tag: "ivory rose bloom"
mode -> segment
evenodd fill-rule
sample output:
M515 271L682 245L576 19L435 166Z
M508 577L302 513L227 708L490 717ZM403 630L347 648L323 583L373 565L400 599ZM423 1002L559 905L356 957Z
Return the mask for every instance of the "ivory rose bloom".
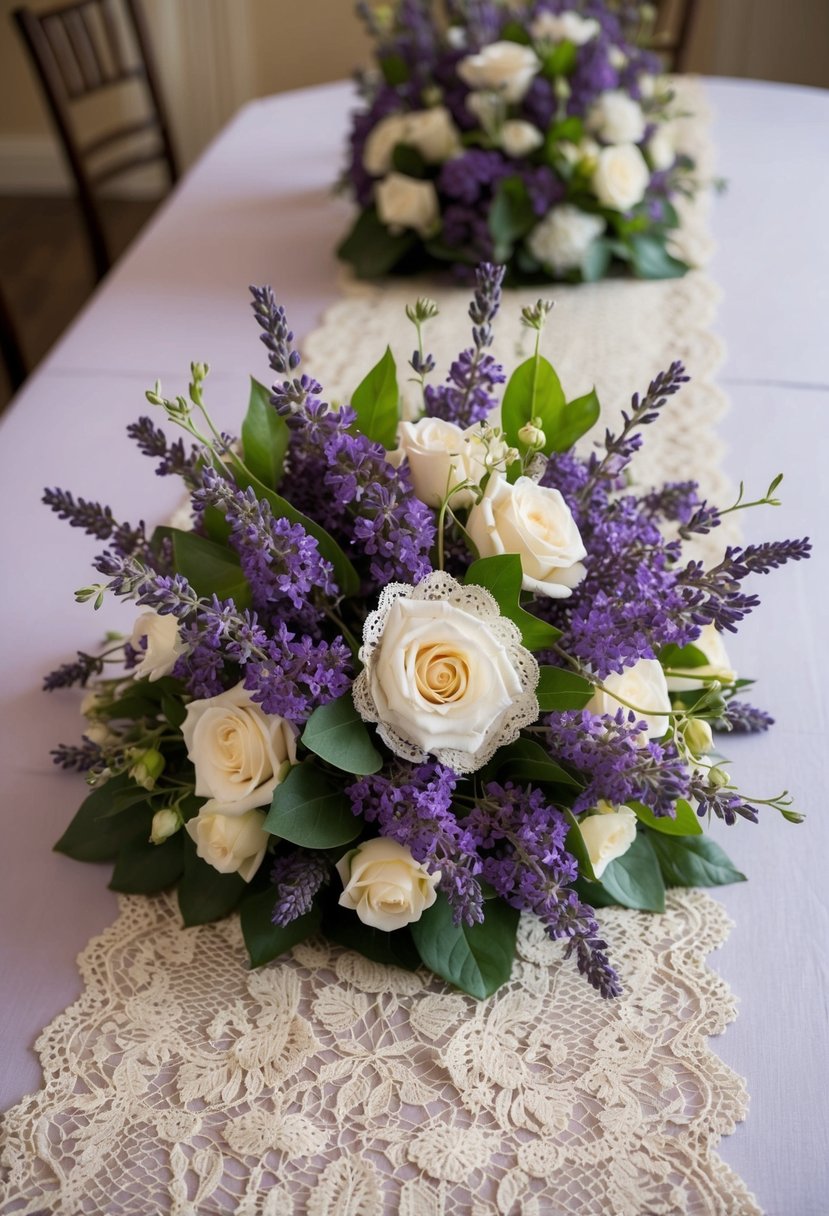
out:
M604 206L625 212L643 200L650 178L648 167L638 147L632 144L622 144L600 149L592 179L592 187L597 198Z
M648 141L646 147L648 158L654 170L658 172L666 171L672 167L676 159L676 151L672 135L669 129L663 126L655 131Z
M573 516L558 490L540 486L526 476L519 477L512 486L504 478L493 476L489 481L481 501L471 509L467 524L467 529L481 556L485 557L514 552L520 556L523 574L522 585L525 590L553 598L567 598L586 574L581 561L586 552Z
M501 146L506 154L511 157L521 157L529 155L540 147L544 142L544 137L537 127L527 121L515 119L506 121L501 127L500 138Z
M572 10L557 14L545 10L539 14L529 27L530 33L535 40L553 43L567 41L576 46L582 46L597 36L600 31L599 22L592 18L585 18Z
M129 641L132 648L143 656L133 671L134 678L147 678L153 682L167 675L172 671L178 657L186 648L180 637L177 619L171 614L161 615L153 610L140 614L136 621Z
M378 734L394 753L420 763L430 754L462 774L482 767L498 747L514 740L522 727L538 718L538 704L535 692L539 676L536 660L521 644L520 630L502 615L493 596L481 587L459 585L451 576L437 570L415 586L391 584L382 591L378 607L366 620L360 657L363 667L353 686L354 703L363 720L377 723Z
M640 104L625 93L617 90L609 90L601 95L592 105L588 114L587 125L606 144L638 144L645 134L646 123Z
M241 811L229 805L222 810L208 810L210 802L201 808L198 815L187 822L186 830L197 846L197 855L220 873L238 873L247 883L251 880L262 862L270 837L262 828L265 818L264 812L256 810Z
M648 727L647 736L652 739L662 738L668 728L671 705L665 675L658 660L642 659L621 673L612 673L601 681L606 691L597 689L585 708L595 714L615 715L621 706L627 715L629 706L616 699L615 694L633 706L637 721L645 721ZM647 741L640 736L642 743Z
M667 688L672 691L684 691L702 688L715 679L724 685L731 685L738 677L730 661L722 634L713 623L702 627L700 636L692 645L706 656L707 664L685 669L676 669L680 674L667 676Z
M434 108L402 114L391 114L379 121L368 136L363 153L363 165L372 176L382 177L391 170L395 146L402 143L414 147L429 163L440 163L457 154L461 147L460 136L448 110L441 105Z
M529 47L507 41L499 41L484 47L478 53L466 57L459 62L457 70L462 81L473 90L490 90L498 93L509 103L521 101L541 65L536 53Z
M590 214L571 204L563 204L552 209L531 232L527 240L528 247L533 256L544 266L556 273L563 273L570 270L581 269L590 246L605 231L605 221L599 216Z
M392 931L419 920L424 910L432 906L436 899L436 887L441 877L440 872L430 874L422 864L415 861L410 851L395 841L380 837L368 841L345 855L336 866L344 888L339 900L340 906L354 910L363 923L384 931Z
M195 794L208 800L199 816L216 811L238 816L251 809L269 805L279 780L279 772L285 762L296 763L296 742L293 727L284 719L276 715L267 715L252 699L249 692L240 683L232 689L211 698L193 701L188 705L182 731L188 755L195 768Z
M399 173L391 173L376 185L375 192L378 214L381 222L392 228L411 228L425 237L433 234L439 226L440 217L438 196L434 184L430 181L415 179Z
M416 422L401 422L398 433L399 448L407 460L414 492L421 501L432 507L439 507L450 491L470 478L468 447L463 430L455 424L435 417L425 417ZM451 499L452 507L465 507L472 501L470 490L460 490Z
M636 816L630 808L623 806L616 808L605 802L597 808L600 813L579 818L579 826L596 878L600 879L609 863L626 853L636 838Z

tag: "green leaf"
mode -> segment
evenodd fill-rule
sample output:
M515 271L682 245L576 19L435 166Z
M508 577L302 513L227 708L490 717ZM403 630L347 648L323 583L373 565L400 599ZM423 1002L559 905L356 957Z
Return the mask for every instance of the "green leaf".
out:
M557 374L547 359L540 355L529 358L514 371L506 387L501 407L501 424L508 442L515 447L525 450L519 439L518 434L522 427L535 417L540 418L546 441L543 451L548 456L553 449L566 405L566 398Z
M553 141L560 142L564 141L578 144L584 135L584 123L582 119L573 115L553 124L548 130L547 139Z
M409 68L404 58L400 55L395 53L382 57L379 62L386 83L394 87L406 83L409 78Z
M500 40L514 42L523 45L530 45L532 40L525 24L516 20L510 20L503 27L500 34Z
M289 442L289 432L287 424L270 403L268 389L252 377L248 408L241 430L241 434L245 464L262 483L275 490L282 477L284 461Z
M185 720L187 713L187 708L179 698L166 693L162 698L161 707L163 715L167 722L173 729L178 730Z
M415 179L423 179L427 174L426 162L418 149L405 143L400 143L395 146L392 155L393 168L396 172Z
M512 743L499 749L492 762L492 772L505 772L512 781L527 781L537 784L549 784L562 785L578 789L582 788L581 783L558 764L538 742L522 737Z
M663 668L676 669L683 669L694 668L707 665L709 660L702 650L692 644L681 647L674 644L668 644L659 651L658 657Z
M626 853L608 864L601 877L600 884L615 901L625 907L658 912L665 911L665 891L659 864L654 850L651 846L653 838L644 833L640 833Z
M553 436L551 451L562 452L567 450L596 423L602 410L594 387L586 394L569 402L566 406L560 423Z
M540 677L537 693L540 712L547 712L582 709L592 697L595 690L592 684L581 676L567 670L543 665L540 669Z
M184 872L178 887L178 905L186 927L209 923L224 918L236 908L247 888L245 881L236 873L222 874L197 856L195 843L185 832L181 836L184 849Z
M576 48L572 42L565 40L556 45L546 56L541 69L543 75L549 79L554 79L558 76L566 75L570 73L575 65L577 56Z
M686 800L678 799L675 804L676 810L676 818L665 816L655 816L648 807L637 801L632 801L627 804L634 812L641 823L657 832L667 835L684 837L702 834L702 826L692 806Z
M515 940L519 916L518 912L499 899L489 901L484 904L484 922L470 926L454 924L452 911L445 896L441 893L431 908L425 910L420 919L411 925L412 936L421 959L432 971L465 992L479 999L489 996L510 978L515 949Z
M357 427L361 433L371 440L378 442L387 450L395 449L399 414L399 394L395 362L391 349L387 346L385 353L354 391L350 403L357 416Z
M498 185L489 212L488 223L495 247L494 261L509 261L514 244L529 232L537 221L526 185L520 177L512 176L501 180Z
M321 910L315 906L307 913L285 926L277 926L270 920L277 894L272 886L268 886L265 890L252 894L244 899L240 908L240 919L243 936L252 967L256 969L292 949L295 945L318 932L321 920Z
M221 599L232 598L241 611L251 605L251 589L242 572L237 554L226 546L194 533L168 527L159 527L153 532L152 545L154 549L163 538L172 542L174 569L188 581L198 596L209 597L215 594Z
M410 971L416 970L422 963L415 946L409 928L402 928L389 933L362 923L355 913L344 909L333 903L328 909L323 921L323 931L326 936L341 946L355 951L375 962L385 965L395 966Z
M339 258L351 264L359 278L368 279L384 277L395 267L417 242L416 234L410 229L394 235L381 221L375 208L370 208L360 213L351 231L337 249Z
M138 833L121 847L109 886L111 890L131 894L152 894L172 887L181 876L184 864L183 845L183 835L181 830L160 845L153 844L149 839L149 828Z
M520 605L522 570L520 557L516 554L502 554L476 560L470 566L465 575L464 583L482 586L491 592L498 603L503 615L515 623L521 631L524 646L531 651L549 649L561 636L561 631L523 609Z
M607 240L595 239L589 244L581 266L582 277L585 282L595 282L605 277L610 266L613 254L611 246Z
M563 812L570 825L565 844L567 850L577 861L579 865L579 873L588 881L592 882L596 881L594 872L588 849L581 832L578 819L569 808L564 807Z
M637 234L630 238L633 271L638 277L646 279L662 279L682 277L688 270L687 264L669 254L663 240L651 235Z
M735 868L721 847L706 835L675 837L652 834L649 839L659 863L666 886L710 887L745 881L745 876Z
M146 791L141 790L124 774L112 778L89 794L83 802L64 833L54 846L54 850L81 861L100 862L114 859L122 845L134 835L136 830L136 815L123 816L121 812L136 804L146 803ZM143 817L148 835L152 816L148 807ZM116 802L120 794L122 802Z
M309 718L301 738L305 747L335 767L352 774L365 775L377 772L383 765L382 757L373 744L368 730L355 708L350 691L333 701L316 709Z
M265 830L291 843L314 849L332 848L349 843L359 835L363 826L362 820L352 813L350 802L342 792L342 788L308 761L292 768L283 782L276 787L270 811L264 824Z

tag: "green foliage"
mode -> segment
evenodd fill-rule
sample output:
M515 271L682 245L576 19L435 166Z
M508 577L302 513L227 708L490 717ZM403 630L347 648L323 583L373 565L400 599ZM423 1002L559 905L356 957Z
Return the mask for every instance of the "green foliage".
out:
M393 167L395 171L415 179L424 179L428 174L427 165L421 153L414 147L405 143L400 143L395 146L392 156Z
M407 82L409 78L409 71L407 63L400 54L391 54L381 58L379 64L386 83L394 87L401 85Z
M178 888L178 904L184 923L186 927L213 922L227 916L236 908L248 886L238 873L222 874L197 856L195 844L186 833L181 833L184 855L184 872Z
M263 890L248 895L241 903L240 918L242 932L252 968L260 967L290 950L295 945L318 932L321 919L320 909L315 906L308 913L285 926L278 926L272 923L271 916L277 894L271 885Z
M664 279L682 277L688 270L687 264L668 253L664 240L654 235L641 233L631 236L630 241L632 268L637 277L645 279Z
M156 845L149 840L149 829L141 829L120 848L109 887L115 891L131 894L153 894L171 887L180 879L184 867L183 832L179 831L162 844Z
M676 811L676 818L665 816L655 816L649 808L638 802L631 802L627 804L634 812L641 823L659 833L666 835L686 837L703 833L699 819L691 805L683 799L678 799L675 805Z
M519 438L520 429L535 418L540 419L541 428L547 439L543 450L548 456L552 448L556 429L566 406L566 398L557 373L547 359L539 355L534 355L518 366L512 374L505 390L501 410L501 424L508 443L519 449L523 447Z
M488 223L494 244L494 262L507 262L512 255L514 245L531 230L537 221L526 185L520 177L512 176L501 180L497 186L488 217Z
M578 862L580 875L585 879L592 882L596 881L586 842L584 841L578 819L569 808L563 808L563 812L570 825L566 840L566 849Z
M541 666L537 694L540 712L547 712L583 709L594 693L593 685L582 677L565 669L549 666Z
M592 241L588 247L581 267L582 277L585 282L595 282L605 277L610 266L613 256L611 244L606 240L599 238Z
M395 362L391 349L387 346L385 353L354 391L350 403L357 416L357 428L366 437L381 444L387 450L395 449L399 414L399 394Z
M123 774L112 778L91 792L83 802L64 833L54 846L54 850L80 861L100 862L114 859L122 846L134 837L139 827L148 837L153 814L145 791L140 789L127 775Z
M561 635L561 631L524 610L520 605L522 574L520 557L516 554L502 554L476 560L470 566L465 575L464 583L482 586L489 590L496 600L503 615L515 623L521 631L524 646L531 651L547 649L555 643Z
M579 894L596 908L616 904L630 908L658 912L664 912L665 888L656 854L651 846L651 836L641 831L627 852L607 865L599 882L592 882L581 879L577 885Z
M301 738L305 747L330 764L346 773L364 775L377 772L383 765L382 757L373 744L368 729L354 707L352 695L350 691L333 701L316 709L308 720Z
M241 430L241 436L245 463L258 480L271 489L277 489L282 476L284 461L289 441L289 432L287 424L270 403L268 389L252 377L248 408Z
M157 549L162 540L168 540L172 543L174 567L190 584L198 596L209 597L215 593L220 599L232 598L240 611L251 605L251 589L242 572L237 554L225 545L194 533L168 527L155 528L151 542L153 549Z
M283 782L278 785L274 793L272 804L264 825L265 830L291 843L313 849L326 849L348 844L362 832L362 820L352 812L350 803L342 791L342 785L331 779L311 762L307 761L292 768Z
M575 45L569 41L564 40L551 49L544 59L541 71L542 75L552 80L559 76L567 75L571 73L576 63L577 53Z
M725 885L746 880L744 875L736 869L721 847L706 835L675 837L652 834L650 839L666 885L671 886L705 887Z
M344 909L333 901L326 911L322 927L326 937L346 948L354 950L373 961L384 965L395 966L412 972L422 964L408 928L401 928L389 933L363 924L354 912Z
M599 417L602 410L594 387L588 393L567 403L552 439L551 451L556 452L567 451L584 434L591 429Z
M417 242L416 234L410 229L394 235L381 221L375 208L369 208L359 214L352 229L338 248L337 252L339 257L353 266L358 277L362 279L380 278L391 272Z
M410 929L421 960L434 972L471 996L482 999L490 995L510 978L515 949L515 942L519 913L500 899L486 901L484 908L484 922L472 926L454 925L452 911L444 895L438 894L437 900Z
M689 669L707 665L709 660L702 650L692 644L681 647L674 644L668 644L659 651L658 657L661 664L664 668L675 669Z
M491 762L490 770L493 775L498 774L503 778L519 782L530 782L534 785L554 785L577 789L582 788L581 783L557 763L539 743L522 736L510 744L499 749Z

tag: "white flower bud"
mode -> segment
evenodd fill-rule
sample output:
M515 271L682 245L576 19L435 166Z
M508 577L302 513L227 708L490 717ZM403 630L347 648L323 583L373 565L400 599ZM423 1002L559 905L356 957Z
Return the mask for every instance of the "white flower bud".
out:
M155 813L152 820L150 842L156 845L161 844L180 829L181 822L176 811L170 808L163 808Z
M713 747L713 734L710 724L702 719L695 718L690 720L686 725L683 732L685 742L692 754L696 756L701 756L710 752Z
M545 433L533 420L521 427L518 433L518 437L521 443L531 450L538 451L542 449L546 442L546 437Z

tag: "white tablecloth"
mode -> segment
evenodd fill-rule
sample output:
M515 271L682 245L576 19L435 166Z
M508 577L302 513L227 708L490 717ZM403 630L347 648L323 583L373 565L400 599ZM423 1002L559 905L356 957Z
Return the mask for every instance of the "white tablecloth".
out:
M177 503L177 486L156 480L123 431L143 408L143 390L159 375L169 390L183 389L190 359L211 361L211 402L229 426L241 415L248 373L268 374L246 302L248 282L272 282L300 338L337 296L337 265L331 251L349 210L330 190L344 134L346 86L331 86L252 103L218 138L25 388L2 421L3 613L3 729L0 733L3 869L0 885L0 1108L38 1086L39 1070L30 1046L39 1029L79 993L74 954L115 916L115 899L105 888L107 867L83 866L49 851L81 796L79 784L49 766L48 747L77 735L77 695L39 693L40 676L81 646L93 647L107 624L125 624L116 606L97 616L71 600L100 544L72 533L38 504L42 486L59 484L111 504L117 516L131 519L142 508L159 519ZM741 1015L716 1048L747 1081L753 1104L749 1119L719 1150L772 1216L824 1216L829 1209L829 1136L826 1113L829 908L824 873L829 852L829 820L822 807L827 786L825 629L829 571L820 525L828 516L829 364L824 326L829 304L829 243L824 230L829 201L829 94L746 82L710 81L721 172L730 179L727 193L714 204L713 229L719 248L711 271L725 293L718 328L728 347L721 379L733 403L723 429L730 446L729 473L761 492L776 471L786 471L783 510L744 518L747 536L817 533L816 556L762 583L763 607L732 647L739 668L760 678L755 700L772 708L779 722L770 736L734 741L729 750L744 787L757 794L791 787L809 820L798 829L768 814L760 827L742 824L728 831L727 849L751 881L716 893L737 923L725 949L711 960L741 999Z

